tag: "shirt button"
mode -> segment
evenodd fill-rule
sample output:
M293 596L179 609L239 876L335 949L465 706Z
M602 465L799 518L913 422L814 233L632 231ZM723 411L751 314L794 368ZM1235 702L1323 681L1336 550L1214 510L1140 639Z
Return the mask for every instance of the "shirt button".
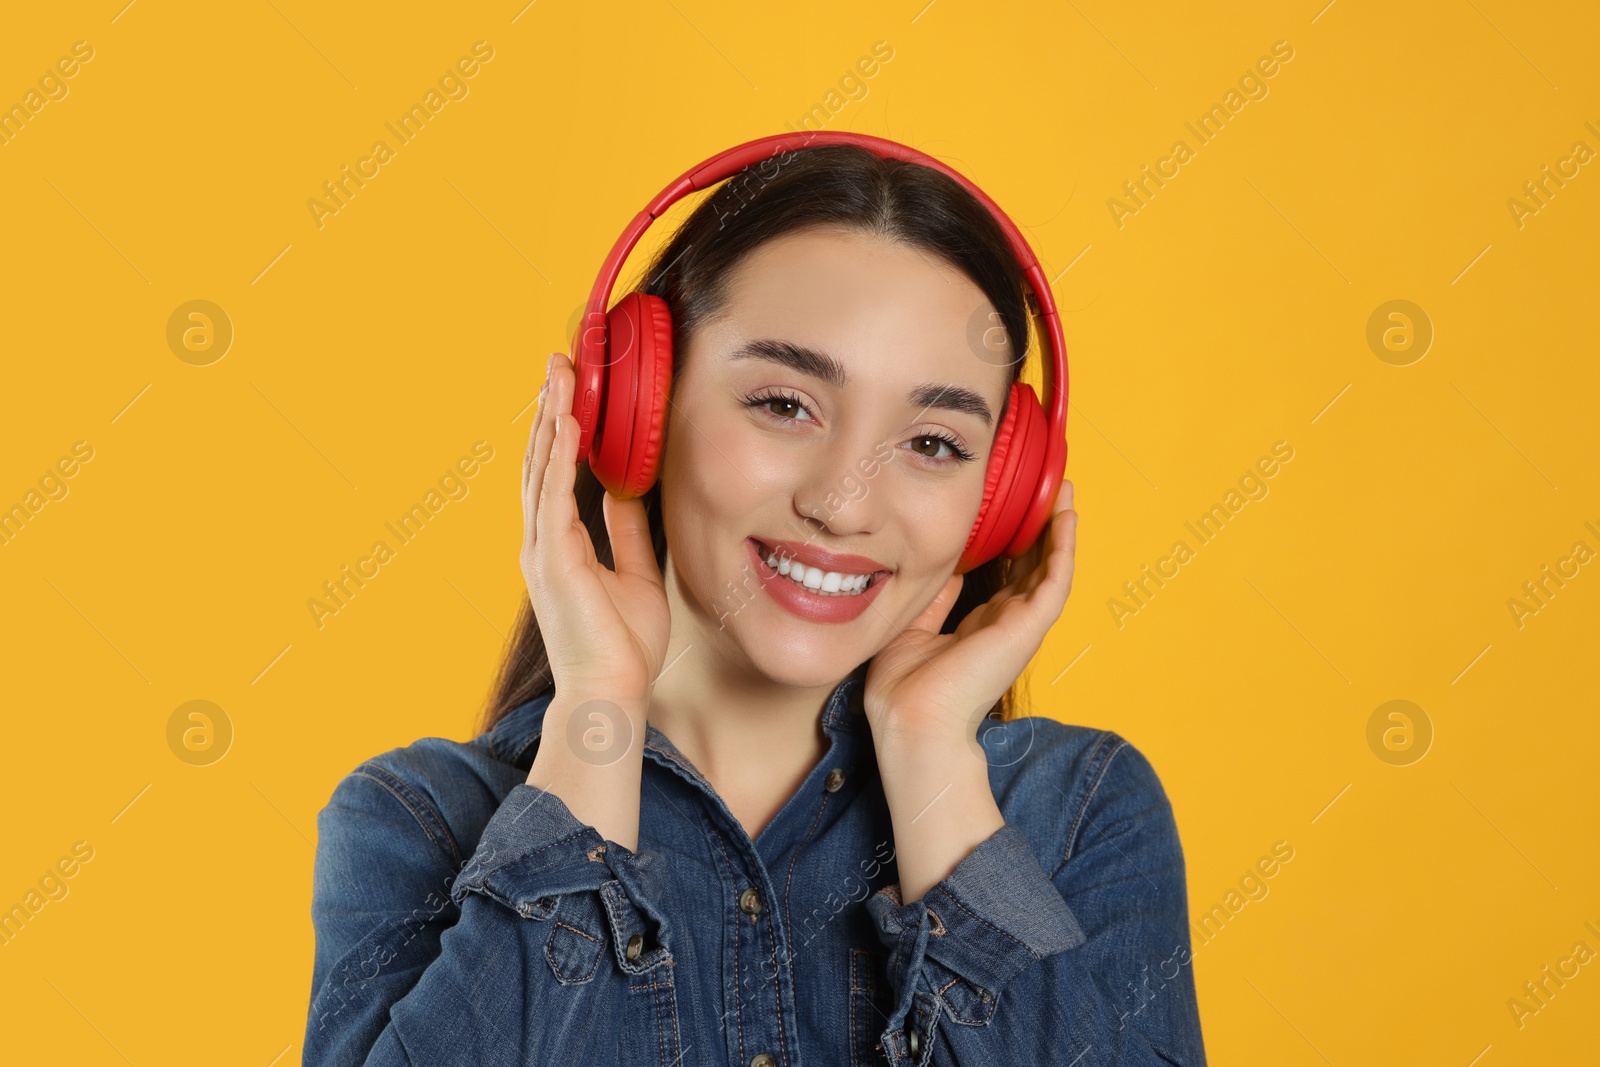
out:
M913 1028L908 1034L908 1042L909 1054L914 1058L919 1055L920 1047L920 1039L917 1031Z
M750 1067L776 1067L777 1060L770 1055L765 1053L761 1053L752 1058L750 1062Z
M639 934L633 934L628 940L625 953L627 958L630 962L637 961L642 953L643 943L643 937Z
M843 770L839 768L832 768L827 776L825 783L825 790L830 793L836 792L840 788L844 781L845 776Z
M739 896L738 901L740 909L750 915L756 915L761 911L762 905L758 891L754 887L745 889Z

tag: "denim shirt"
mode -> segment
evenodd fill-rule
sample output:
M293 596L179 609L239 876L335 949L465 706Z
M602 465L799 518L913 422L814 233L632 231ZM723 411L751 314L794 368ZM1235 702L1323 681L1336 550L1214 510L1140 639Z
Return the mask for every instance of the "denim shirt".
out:
M428 737L369 759L340 780L319 817L312 908L316 947L303 1064L312 1065L582 1065L792 1067L855 1065L1204 1065L1191 958L1184 861L1171 807L1145 756L1114 733L1035 717L977 725L1003 824L918 901L900 899L893 830L861 701L865 664L835 688L820 716L828 752L753 841L706 779L657 727L646 723L638 851L604 839L555 796L526 784L551 691L514 709L471 743Z

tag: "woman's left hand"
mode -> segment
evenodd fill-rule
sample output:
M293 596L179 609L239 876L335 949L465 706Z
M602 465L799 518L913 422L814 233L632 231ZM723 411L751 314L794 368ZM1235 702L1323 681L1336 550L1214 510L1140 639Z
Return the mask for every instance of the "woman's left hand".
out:
M866 680L864 705L877 747L971 742L980 719L1018 678L1062 612L1073 582L1077 513L1073 508L1073 483L1064 479L1051 517L1033 548L1013 562L1010 582L962 620L952 635L939 633L958 597L965 577L954 573L941 591L909 627L872 658Z

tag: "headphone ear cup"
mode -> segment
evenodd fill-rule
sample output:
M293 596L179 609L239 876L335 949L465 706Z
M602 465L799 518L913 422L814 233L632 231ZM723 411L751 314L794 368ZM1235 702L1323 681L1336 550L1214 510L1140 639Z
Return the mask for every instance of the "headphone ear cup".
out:
M657 296L635 293L639 303L640 331L639 359L635 362L638 385L634 409L635 419L626 475L623 480L623 492L618 495L625 499L641 496L650 490L657 479L667 420L673 363L671 313L666 301Z
M1012 559L1027 549L1014 543L1033 503L1034 490L1043 468L1047 420L1031 385L1019 381L1012 384L1006 415L998 432L986 472L984 497L956 571L963 574L1005 552Z
M603 409L589 456L591 470L610 493L624 500L645 494L655 480L668 403L671 374L671 316L666 302L659 297L634 291L625 296L607 314L607 347L600 404Z

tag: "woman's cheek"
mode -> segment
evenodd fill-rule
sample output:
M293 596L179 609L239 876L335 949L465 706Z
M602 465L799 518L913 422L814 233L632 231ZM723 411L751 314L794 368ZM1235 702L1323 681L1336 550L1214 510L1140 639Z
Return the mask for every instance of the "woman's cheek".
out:
M973 486L951 478L939 487L911 495L906 519L907 529L918 533L904 543L916 546L916 559L912 564L919 573L937 575L940 586L953 572L976 520L982 492L982 480L973 479Z

